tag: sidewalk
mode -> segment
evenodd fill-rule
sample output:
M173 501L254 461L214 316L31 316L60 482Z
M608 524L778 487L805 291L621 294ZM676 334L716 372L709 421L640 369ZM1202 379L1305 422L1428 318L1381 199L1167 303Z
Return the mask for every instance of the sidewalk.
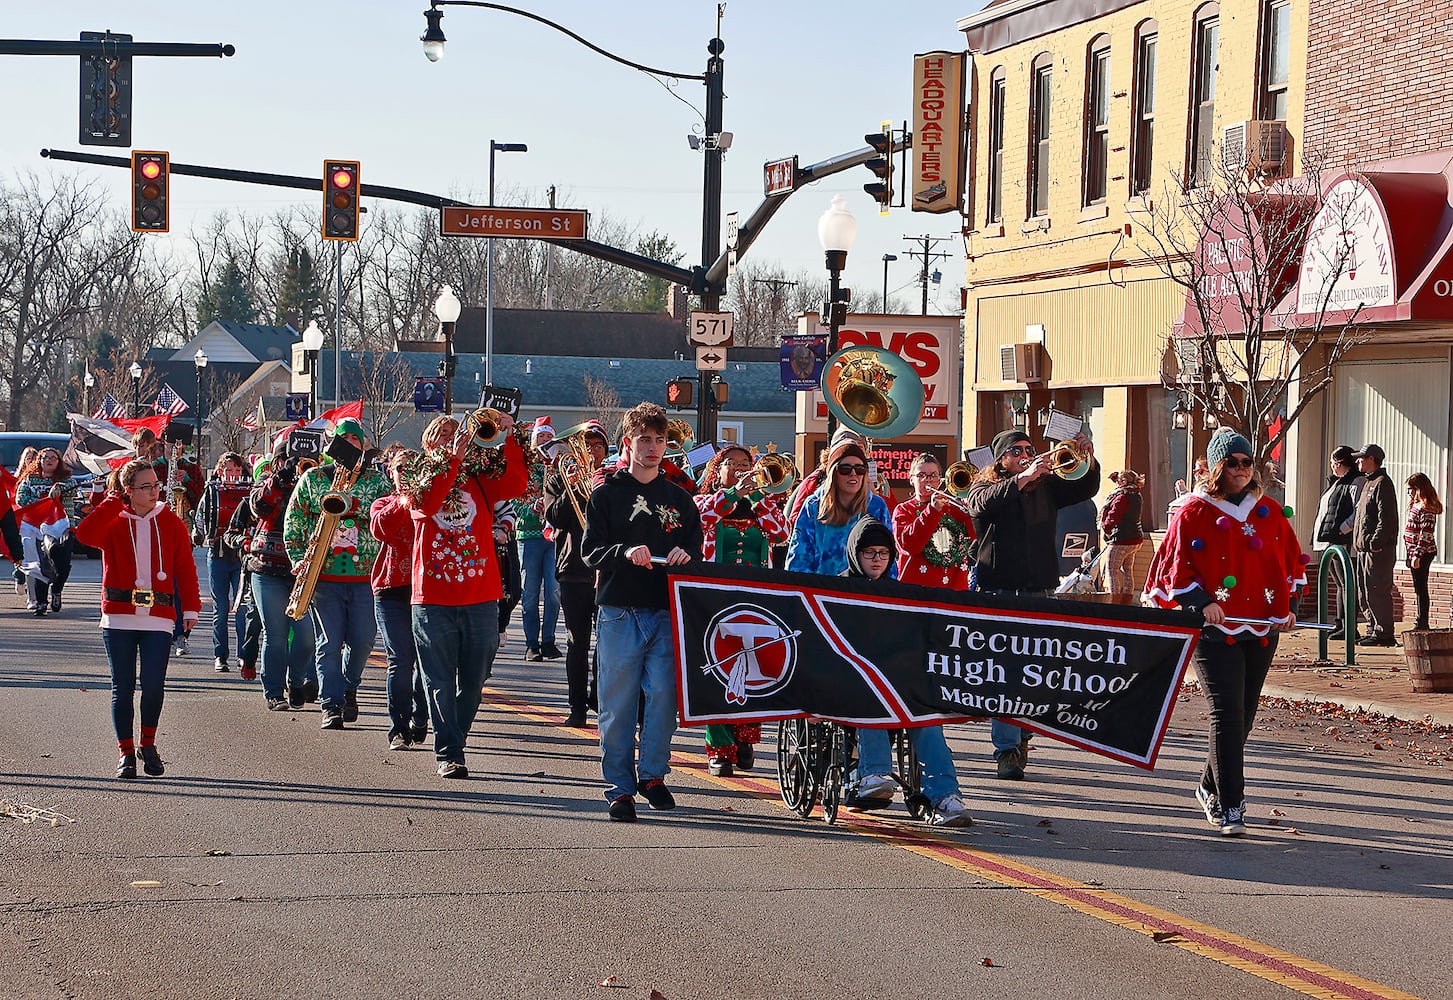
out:
M1453 726L1453 693L1416 693L1412 690L1408 667L1401 647L1356 647L1356 666L1343 666L1344 645L1340 642L1329 642L1329 662L1317 663L1317 633L1312 630L1298 630L1282 637L1277 656L1263 690L1263 696L1297 701L1311 701L1335 704L1350 710L1378 713L1408 722L1430 721L1438 725Z

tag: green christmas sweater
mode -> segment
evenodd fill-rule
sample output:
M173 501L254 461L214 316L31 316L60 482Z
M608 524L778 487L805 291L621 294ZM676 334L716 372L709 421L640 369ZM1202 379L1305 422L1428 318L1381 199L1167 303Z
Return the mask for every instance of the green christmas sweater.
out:
M320 579L351 582L368 580L381 546L369 530L369 512L374 501L393 492L385 477L371 462L347 494L349 500L347 512L339 519L329 550L325 554ZM322 513L321 502L325 495L334 492L332 485L337 466L329 462L307 472L300 478L289 502L284 519L284 541L290 560L296 566L305 555L308 543Z

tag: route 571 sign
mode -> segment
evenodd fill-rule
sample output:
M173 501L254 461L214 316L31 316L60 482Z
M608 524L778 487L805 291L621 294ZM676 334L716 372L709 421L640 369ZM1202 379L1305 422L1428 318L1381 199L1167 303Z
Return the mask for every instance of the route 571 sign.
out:
M724 347L733 346L733 314L729 312L713 312L695 311L690 314L688 340L693 345L701 347Z

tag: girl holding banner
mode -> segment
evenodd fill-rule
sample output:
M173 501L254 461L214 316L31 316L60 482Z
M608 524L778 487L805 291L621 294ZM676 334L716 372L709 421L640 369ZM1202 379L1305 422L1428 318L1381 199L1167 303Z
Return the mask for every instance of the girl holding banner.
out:
M1209 477L1177 512L1151 567L1144 593L1161 606L1200 610L1206 623L1192 661L1210 707L1210 745L1203 773L1195 794L1208 822L1225 837L1245 834L1244 746L1254 724L1260 693L1276 650L1280 632L1294 627L1298 588L1306 582L1304 554L1287 517L1290 512L1264 497L1255 476L1252 444L1239 433L1224 430L1213 437L1207 449Z

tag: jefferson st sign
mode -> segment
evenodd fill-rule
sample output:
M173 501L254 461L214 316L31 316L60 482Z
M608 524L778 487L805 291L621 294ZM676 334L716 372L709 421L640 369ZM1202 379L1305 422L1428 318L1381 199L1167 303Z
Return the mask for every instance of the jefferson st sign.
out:
M446 206L441 208L441 234L445 236L464 236L510 238L561 239L585 239L588 214L585 210L459 206Z

